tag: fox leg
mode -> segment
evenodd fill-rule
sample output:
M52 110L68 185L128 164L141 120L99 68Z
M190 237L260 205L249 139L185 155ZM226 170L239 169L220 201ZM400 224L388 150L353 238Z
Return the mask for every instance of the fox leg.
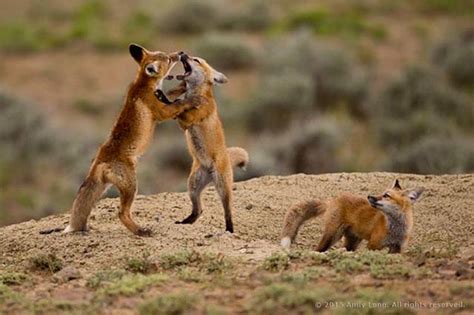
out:
M100 198L106 189L106 185L102 181L97 167L93 166L92 170L80 187L72 206L70 221L68 225L64 231L65 233L79 231L83 231L87 230L87 220L95 204Z
M107 170L105 175L107 180L111 183L116 186L120 194L120 203L119 218L126 228L136 235L143 236L150 236L152 231L142 228L133 221L131 214L131 208L135 198L137 190L135 167L128 165L122 164L117 164Z
M322 238L319 243L317 249L317 251L322 252L326 251L342 238L343 234L343 228L340 226L333 226L329 225L327 225Z
M402 248L400 244L394 244L389 246L389 253L401 253L401 250Z
M230 164L227 165L229 166L225 168L223 172L215 172L213 178L214 183L217 191L221 199L223 205L225 217L226 231L233 233L232 210L232 189L233 177L232 170Z
M358 247L362 240L361 238L360 238L351 231L350 228L347 228L344 232L345 243L344 247L345 245L346 250L351 251L355 251Z
M368 242L367 247L370 250L379 250L383 248L383 246L381 240L375 237L371 237Z
M204 189L211 181L211 177L209 171L201 167L194 167L189 177L188 182L188 189L190 197L192 204L192 213L188 217L181 221L177 221L174 223L181 224L192 224L198 219L202 212L201 198L201 194Z

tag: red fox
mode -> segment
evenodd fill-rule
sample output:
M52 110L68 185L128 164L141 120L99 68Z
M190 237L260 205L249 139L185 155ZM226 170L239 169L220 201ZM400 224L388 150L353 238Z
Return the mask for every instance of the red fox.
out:
M238 166L244 168L248 162L248 153L243 148L235 147L227 148L226 146L222 124L218 115L216 102L213 95L213 84L225 84L227 80L225 75L212 68L203 58L191 57L181 53L180 58L186 72L182 75L178 75L177 79L184 81L169 93L176 95L185 94L183 99L175 99L172 103L160 89L156 90L156 95L162 102L176 106L187 104L194 108L184 112L178 116L178 122L185 131L188 148L193 160L192 168L188 180L188 189L192 205L192 213L182 221L177 221L176 224L192 224L198 219L202 212L201 200L200 196L205 187L212 181L214 184L223 204L225 216L226 231L233 233L232 210L232 199L233 167Z
M124 107L118 117L107 141L100 147L87 176L80 188L72 206L70 221L64 232L82 231L87 229L87 221L90 213L95 204L107 188L111 185L115 185L120 193L120 204L119 217L122 223L133 233L140 236L149 236L152 231L139 227L131 217L131 207L137 191L136 172L137 160L146 150L152 138L156 122L167 120L175 118L185 110L192 108L192 104L174 105L166 105L156 100L154 93L155 89L166 79L170 70L179 59L178 53L168 54L158 51L152 52L132 43L128 48L131 55L139 65L139 69L136 78L129 88Z
M420 187L403 191L397 179L391 188L385 191L382 195L374 196L369 195L367 199L350 194L344 194L336 198L323 201L313 200L296 205L287 212L284 221L281 243L283 247L288 248L294 240L301 225L309 219L324 214L325 226L322 238L319 243L317 250L321 252L326 251L344 236L345 240L345 248L350 251L355 251L363 239L368 240L368 249L376 250L388 247L390 253L400 253L410 236L413 224L412 205L418 200L425 188Z

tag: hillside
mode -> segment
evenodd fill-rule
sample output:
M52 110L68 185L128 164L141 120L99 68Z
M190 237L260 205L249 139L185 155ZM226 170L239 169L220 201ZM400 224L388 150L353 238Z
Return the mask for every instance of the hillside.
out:
M156 195L139 195L134 205L134 213L138 221L154 230L153 238L140 238L132 235L122 226L117 217L118 199L103 199L93 212L90 223L92 227L90 233L67 235L56 233L41 235L38 231L66 225L68 214L61 214L0 228L0 312L13 313L35 312L42 313L97 313L112 312L121 314L198 313L246 312L283 314L289 310L304 312L314 310L318 302L333 301L363 303L397 301L428 303L462 303L462 310L452 304L444 306L446 312L473 311L474 289L473 274L474 252L473 223L474 215L474 174L437 176L384 173L340 173L321 175L296 175L284 177L267 176L237 183L234 188L234 222L236 234L224 234L223 215L214 187L203 192L204 213L198 222L191 226L174 225L174 221L184 217L191 208L186 193L164 193ZM347 190L364 195L382 192L395 178L399 178L403 186L424 186L426 191L414 210L414 235L405 255L388 255L384 252L369 252L363 247L355 254L338 249L319 255L311 252L321 235L321 225L316 219L301 230L296 247L288 254L279 251L278 238L284 213L293 203L315 197L330 197ZM441 311L439 306L414 308L414 312L428 313ZM348 311L336 303L326 308L338 312Z

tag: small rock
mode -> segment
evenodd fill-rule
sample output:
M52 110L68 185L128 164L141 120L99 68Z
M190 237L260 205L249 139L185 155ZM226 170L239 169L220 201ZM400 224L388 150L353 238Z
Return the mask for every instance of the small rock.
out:
M254 207L253 206L252 204L248 204L245 208L246 210L250 210Z
M80 272L76 268L69 266L64 268L55 274L53 277L54 280L61 283L67 282L72 280L81 278L81 276Z

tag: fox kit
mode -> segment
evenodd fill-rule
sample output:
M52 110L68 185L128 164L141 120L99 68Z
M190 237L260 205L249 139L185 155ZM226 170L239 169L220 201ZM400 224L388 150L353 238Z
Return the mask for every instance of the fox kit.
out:
M142 228L135 223L131 216L131 207L137 191L136 172L137 160L146 150L152 138L156 122L175 118L186 109L192 108L192 104L176 105L167 105L158 101L154 95L155 90L167 76L172 67L179 59L178 54L166 54L162 52L151 52L135 44L131 44L129 50L131 55L139 65L139 70L134 82L130 85L124 106L113 128L107 141L100 147L96 156L93 161L88 174L77 194L72 207L69 225L65 228L65 232L82 231L87 229L87 219L92 209L105 190L111 185L115 185L120 193L120 206L119 217L121 221L132 233L142 236L147 236L151 234L150 230Z
M355 251L363 239L368 240L368 249L376 250L388 247L390 253L400 253L410 236L413 224L412 205L420 196L425 188L418 188L403 190L397 179L392 187L379 196L370 196L366 199L350 194L344 194L336 198L322 202L314 200L299 204L288 211L285 216L281 242L282 246L288 248L294 239L301 225L309 219L324 214L325 226L322 238L319 243L317 250L321 252L326 251L344 236L345 240L345 248L350 251Z
M213 94L213 84L225 84L228 80L223 74L216 71L203 58L191 57L181 53L180 58L186 72L176 78L184 82L168 93L175 96L184 94L184 99L177 99L173 102L169 101L166 95L159 88L156 92L157 97L163 102L174 105L187 104L195 108L186 111L178 116L178 122L185 131L188 148L193 160L192 168L188 180L188 189L192 205L192 213L183 220L175 223L182 224L192 224L198 219L202 212L201 193L209 183L213 182L220 197L224 208L226 231L233 232L232 211L232 199L233 167L238 166L244 168L248 162L248 154L244 149L236 147L226 148L223 129L217 110L217 106Z

